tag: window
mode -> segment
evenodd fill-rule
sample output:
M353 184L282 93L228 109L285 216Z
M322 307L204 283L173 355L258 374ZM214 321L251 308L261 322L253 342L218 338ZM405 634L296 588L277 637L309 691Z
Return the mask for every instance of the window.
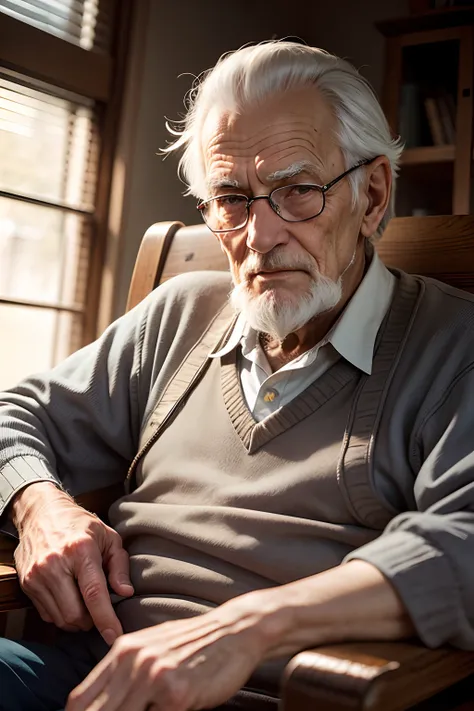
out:
M117 121L120 76L123 72L125 40L111 42L131 4L98 0L0 0L0 29L2 36L0 47L0 334L4 348L0 349L0 388L12 385L27 374L48 368L94 337L104 247L111 166ZM51 51L56 53L57 61L51 62ZM12 39L4 44L3 35Z
M111 43L112 16L113 8L112 4L97 0L0 0L0 10L13 17L24 21L33 26L76 44L87 50L107 51Z

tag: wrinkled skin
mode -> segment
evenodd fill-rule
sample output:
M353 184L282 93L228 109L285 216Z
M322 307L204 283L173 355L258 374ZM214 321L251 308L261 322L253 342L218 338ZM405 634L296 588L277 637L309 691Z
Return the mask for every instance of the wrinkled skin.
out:
M258 594L251 594L231 601L211 612L195 618L170 622L122 636L114 645L109 653L80 685L70 694L66 711L133 711L143 711L151 709L155 711L184 711L188 709L213 708L223 703L242 687L268 650L273 635L264 631L263 616L259 613Z
M111 603L107 585L107 579L112 589L120 595L129 596L134 592L130 582L128 554L123 548L120 536L96 517L75 504L68 496L49 483L37 484L23 491L23 516L18 515L16 521L20 536L20 543L15 552L15 562L22 588L32 601L43 619L67 631L87 630L95 625L107 643L111 644L123 631Z

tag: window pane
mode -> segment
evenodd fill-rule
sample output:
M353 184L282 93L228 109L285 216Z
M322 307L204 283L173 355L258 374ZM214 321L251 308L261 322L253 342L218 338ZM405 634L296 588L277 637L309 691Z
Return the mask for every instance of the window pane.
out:
M72 314L45 309L0 304L0 329L2 333L2 342L9 345L0 349L0 390L13 386L26 376L49 368L75 349L74 334L77 330L76 325L80 317Z
M73 207L91 209L94 197L98 155L98 139L92 104L83 105L48 94L9 80L0 75L0 189L67 204Z
M61 210L28 204L20 201L0 197L0 296L44 302L67 304L82 303L84 296L85 276L87 272L87 258L89 244L87 218Z
M111 43L112 23L115 0L0 0L0 11L5 13L36 27L82 47L87 50L109 51Z

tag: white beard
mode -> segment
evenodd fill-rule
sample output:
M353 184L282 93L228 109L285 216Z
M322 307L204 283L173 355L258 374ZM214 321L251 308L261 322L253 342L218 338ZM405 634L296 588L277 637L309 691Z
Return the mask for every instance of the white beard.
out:
M230 297L232 305L237 312L242 314L247 322L254 330L269 334L281 341L289 334L299 329L315 317L334 308L342 298L342 274L336 282L320 273L314 260L310 257L288 255L274 251L265 255L251 254L241 269L241 282L235 285ZM276 289L271 288L258 295L254 294L249 287L249 277L262 269L286 268L302 268L311 275L311 282L308 292L302 295L291 294L290 290L282 288L285 295L279 296Z

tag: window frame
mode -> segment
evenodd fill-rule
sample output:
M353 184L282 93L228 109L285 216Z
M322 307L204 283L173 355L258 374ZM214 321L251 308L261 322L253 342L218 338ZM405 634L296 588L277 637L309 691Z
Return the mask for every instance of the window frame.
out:
M111 46L108 53L88 50L8 15L0 11L0 66L81 96L96 101L100 147L98 171L95 193L94 208L91 214L92 232L89 246L87 282L85 302L79 310L76 305L44 304L26 299L0 297L0 304L47 308L61 312L69 311L82 313L83 321L81 346L96 339L102 278L106 254L112 177L124 91L126 67L134 16L134 0L106 0L107 10L112 18ZM48 201L37 200L37 204L44 204Z

